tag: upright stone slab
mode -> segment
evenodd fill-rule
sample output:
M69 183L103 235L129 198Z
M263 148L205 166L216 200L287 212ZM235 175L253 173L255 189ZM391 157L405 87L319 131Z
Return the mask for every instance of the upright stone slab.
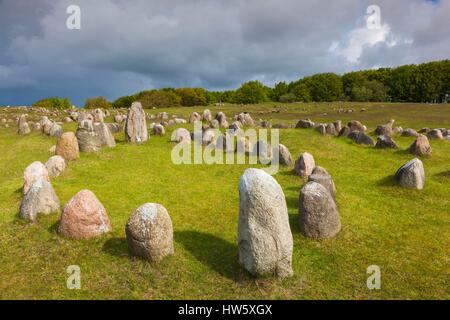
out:
M239 209L238 232L239 261L242 266L253 275L276 275L280 277L293 276L292 263L293 242L285 197L281 187L272 176L259 169L247 169L241 178L239 184L240 204Z
M129 109L126 121L125 128L125 135L126 141L136 144L142 143L148 140L148 134L145 113L140 102L133 102L131 107Z
M341 224L337 204L328 190L322 184L311 181L306 184L301 190L299 200L299 215L300 229L305 236L315 239L325 239L334 237L341 230Z
M168 255L173 254L174 250L173 243L173 228L171 219L167 211L162 205L153 203L146 203L138 208L129 219L125 229L129 251L132 255L140 257L147 260L156 262L161 260Z
M66 166L65 159L59 155L55 155L55 156L50 157L45 164L46 167L48 171L50 179L51 178L55 178L57 177L65 170Z
M296 160L295 165L295 170L297 174L303 178L307 178L312 172L315 167L315 162L314 157L310 154L306 152L305 152Z
M79 158L79 146L77 138L73 132L66 132L62 134L62 135L58 140L55 150L56 155L58 155L69 161L75 160Z

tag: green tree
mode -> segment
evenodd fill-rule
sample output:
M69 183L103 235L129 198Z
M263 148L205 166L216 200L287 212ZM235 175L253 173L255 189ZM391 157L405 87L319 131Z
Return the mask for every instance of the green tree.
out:
M110 102L109 103L105 97L99 96L100 97L95 97L86 99L85 101L84 108L89 109L98 109L96 108L103 109L107 109L111 108L112 104Z
M241 87L236 91L235 95L235 99L236 103L249 104L254 104L262 102L268 101L268 92L267 88L261 82L257 81L250 81L241 85Z
M176 89L175 92L181 99L181 105L186 106L203 106L208 104L208 100L206 90L202 88L179 88L181 89Z
M145 91L141 92L136 95L136 101L141 102L142 106L147 109L155 107L156 108L170 107L181 106L181 99L172 89L166 88L167 89Z
M59 109L63 110L72 108L72 104L68 98L50 97L52 98L47 98L37 101L31 105L34 107L45 108L50 109L52 108Z
M136 97L134 96L122 96L124 97L120 97L113 102L112 105L113 108L118 108L116 109L123 108L129 108L134 101L136 101Z

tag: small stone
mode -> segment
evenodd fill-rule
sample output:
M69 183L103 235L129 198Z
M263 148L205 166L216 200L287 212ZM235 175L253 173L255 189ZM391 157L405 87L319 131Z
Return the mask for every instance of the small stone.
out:
M55 155L55 156L50 157L45 164L46 169L47 168L49 175L50 178L55 178L57 177L65 170L66 166L65 159L59 155Z
M307 178L311 175L313 170L316 166L314 158L310 153L304 152L306 153L301 154L299 158L296 160L295 165L295 172L300 176L303 178Z

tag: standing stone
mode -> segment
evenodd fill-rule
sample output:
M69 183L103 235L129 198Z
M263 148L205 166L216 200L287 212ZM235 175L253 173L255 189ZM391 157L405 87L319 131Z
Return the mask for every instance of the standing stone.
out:
M215 129L219 129L220 128L220 124L218 120L214 119L213 119L210 124L211 128Z
M305 236L315 239L326 239L334 237L341 229L340 219L337 205L329 191L321 184L316 182L310 181L301 190L299 201L299 215L300 229Z
M88 190L82 190L71 198L68 203L64 206L59 225L58 232L67 237L78 239L88 239L94 237L99 236L112 230L110 222L105 209L95 195L95 194Z
M432 153L432 149L427 137L424 135L420 134L417 138L411 145L409 148L409 152L414 155L420 156L424 156L431 155Z
M336 189L335 184L331 176L327 171L327 170L319 166L316 166L312 172L308 179L308 182L315 182L320 184L325 187L330 194L335 200L336 193Z
M296 128L300 128L304 129L311 128L315 127L315 123L313 122L309 119L303 119L305 120L301 120L296 124Z
M348 136L351 132L350 128L347 126L343 126L341 130L339 132L338 136L341 137L348 137Z
M291 166L293 162L291 154L288 148L285 146L281 144L279 144L278 147L279 160L279 164L282 165Z
M327 123L326 130L326 134L335 136L336 134L337 136L336 128L334 124L333 123L329 123L328 125Z
M342 121L340 120L333 122L333 124L335 128L335 131L338 135L342 129Z
M150 261L157 262L174 252L173 241L173 229L171 219L167 211L162 205L153 203L146 203L138 208L129 219L125 229L128 247L132 255L137 256Z
M250 154L253 150L253 146L250 140L245 137L238 137L237 142L236 148L236 152L239 154Z
M404 165L395 173L395 178L402 187L420 190L424 189L425 179L425 174L423 164L421 160L415 158Z
M73 132L64 132L58 140L55 151L55 154L60 156L69 161L75 160L79 158L79 146L77 138Z
M320 133L320 134L325 135L327 131L327 128L325 124L320 124L316 126L315 130Z
M63 134L63 130L61 126L54 122L51 127L49 133L50 136L52 137L59 138Z
M97 122L104 122L104 114L102 110L100 109L95 109L94 112L94 121Z
M409 128L405 130L404 130L401 135L405 137L418 137L419 135L419 134L416 130Z
M393 126L395 122L395 120L389 120L391 121L387 124L378 126L375 131L375 134L379 136L383 136L381 135L387 136L391 136L393 132Z
M115 139L109 128L107 124L101 122L99 123L95 123L93 124L93 128L95 133L99 138L101 142L101 146L110 147L108 148L115 147L116 144Z
M225 132L224 134L219 135L217 139L216 144L217 149L222 150L228 153L232 153L235 151L234 144L234 139L230 133L229 132Z
M51 213L60 213L60 203L58 198L50 182L44 179L38 179L33 183L31 187L25 195L21 203L19 214L21 218L32 221L36 221L39 214L47 215Z
M140 143L144 142L148 140L148 134L147 129L146 118L145 113L140 102L133 102L131 107L129 109L126 121L125 128L125 135L126 141L133 143Z
M50 181L49 175L46 167L41 162L37 161L36 161L31 164L25 169L24 174L23 194L26 194L31 187L34 182L40 179L42 179L46 181Z
M285 197L282 189L274 178L262 170L256 169L247 169L240 179L239 186L240 203L239 208L238 233L239 263L253 275L275 275L281 277L293 276L292 263L293 240L289 223L289 219Z
M203 146L207 146L211 144L214 144L216 139L216 134L215 130L209 129L202 133L201 143Z
M367 129L361 122L354 120L350 122L349 122L347 126L349 127L351 131L356 131L365 132Z
M313 156L306 152L302 154L301 154L299 158L296 160L295 165L295 172L300 176L303 178L308 178L311 174L316 165L315 166L315 161Z
M199 121L201 121L202 117L197 112L193 112L190 116L189 121L189 123L193 123Z
M50 178L55 178L57 177L65 170L66 166L65 159L59 155L55 155L55 156L50 157L45 164L46 169L47 168L49 175Z
M215 118L219 123L220 127L224 128L228 128L229 125L227 119L226 115L223 112L219 112L215 117Z
M30 133L31 131L30 127L26 120L26 115L22 115L19 117L18 124L18 134L22 135L26 135Z
M153 127L153 134L156 135L161 136L165 135L165 128L160 124L155 124Z
M377 137L377 142L375 146L376 148L385 149L389 149L389 148L393 149L397 149L398 147L397 143L389 136L385 135L384 135Z
M255 125L254 121L249 113L245 112L246 113L241 113L236 117L239 122L244 126L249 126L253 127Z
M441 130L437 129L433 129L435 130L432 130L427 133L427 137L430 139L444 140L444 137Z
M179 128L174 131L173 130L171 142L186 143L190 144L191 142L191 136L188 130L184 128Z
M356 143L365 145L374 146L375 144L374 140L369 136L363 132L361 131L353 131L347 136Z
M212 120L212 115L210 110L209 109L205 109L202 115L202 120L207 122L211 122Z
M270 159L272 158L272 152L270 144L267 142L262 140L258 140L253 149L252 155L257 156L258 156L258 158L261 162L265 162Z

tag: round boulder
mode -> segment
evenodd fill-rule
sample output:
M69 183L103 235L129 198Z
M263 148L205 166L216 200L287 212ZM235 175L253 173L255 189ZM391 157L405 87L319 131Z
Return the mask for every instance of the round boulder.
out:
M341 230L341 224L337 205L329 191L321 184L316 182L310 181L302 189L300 193L299 204L299 213L300 229L305 236L315 239L326 239L334 237Z
M73 132L64 132L58 140L57 143L55 150L55 154L61 156L65 159L69 161L78 159L79 157L79 146L77 138Z
M415 158L404 165L396 172L395 177L397 181L402 187L407 188L421 190L424 188L425 180L425 174L423 164L421 160Z
M23 194L26 194L31 187L34 182L40 179L42 179L46 181L50 181L49 176L47 169L44 164L38 161L36 161L31 164L25 169L24 174Z
M296 160L295 165L295 172L300 176L303 178L306 178L310 176L312 172L315 167L315 162L314 157L310 154L306 152L302 154L301 154L299 158Z
M162 205L153 203L146 203L138 208L129 219L125 229L129 251L132 255L140 257L147 260L156 262L161 260L174 252L173 241L173 229L171 219L167 211Z
M112 230L112 227L105 209L95 195L95 194L88 190L81 190L67 202L63 209L58 229L58 232L67 237L77 239L88 239L94 237L99 236Z
M47 168L49 175L50 178L55 178L57 177L65 170L66 166L65 159L59 155L55 155L55 156L50 157L45 164L46 169Z
M40 214L47 215L53 213L60 213L60 202L50 182L43 179L39 179L33 183L31 187L25 195L22 200L19 213L20 217L24 219L32 221L36 221Z

